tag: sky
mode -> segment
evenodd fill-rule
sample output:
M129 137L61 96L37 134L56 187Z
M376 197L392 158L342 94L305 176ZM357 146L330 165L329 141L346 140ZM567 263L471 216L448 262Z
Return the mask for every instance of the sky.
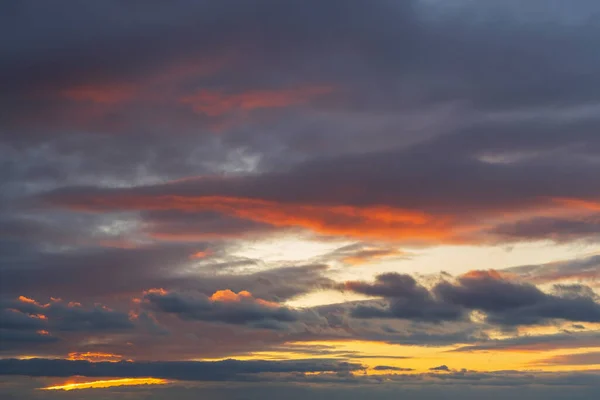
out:
M600 389L600 3L595 0L182 0L74 1L3 0L0 5L0 397L4 399L240 399L374 399L591 399Z

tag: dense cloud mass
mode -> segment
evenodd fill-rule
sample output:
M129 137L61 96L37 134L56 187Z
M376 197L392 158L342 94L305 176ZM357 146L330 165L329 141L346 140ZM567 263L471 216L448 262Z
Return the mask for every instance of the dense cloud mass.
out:
M66 377L75 375L91 377L145 377L150 376L167 379L211 381L216 380L228 380L244 374L304 372L332 372L349 371L361 369L361 365L327 361L307 360L274 362L270 361L247 361L229 360L210 362L108 362L99 362L93 363L86 361L35 359L28 360L6 359L0 361L0 374L5 375L20 375Z
M396 318L422 320L436 322L464 318L470 310L479 310L486 314L488 322L503 325L530 325L543 323L553 319L562 319L571 321L600 322L600 306L595 299L595 294L590 288L579 286L559 286L556 288L563 291L562 296L545 293L533 285L505 280L493 271L472 271L467 274L459 277L455 283L444 281L437 284L430 290L418 284L411 276L391 273L378 276L375 283L371 284L364 282L347 282L344 289L364 294L383 297L388 300L388 305L383 308L372 306L359 306L353 310L353 316L360 318Z
M288 398L495 398L485 387L497 387L499 398L589 398L597 389L600 341L600 39L600 4L593 0L449 0L290 0L56 1L5 0L0 8L0 77L0 398L60 398L51 390L37 390L80 378L169 379L154 386L107 388L103 398L216 398L221 399Z

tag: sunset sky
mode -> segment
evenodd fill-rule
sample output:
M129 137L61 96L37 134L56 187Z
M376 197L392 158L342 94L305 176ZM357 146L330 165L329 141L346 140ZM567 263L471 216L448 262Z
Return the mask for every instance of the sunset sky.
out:
M437 399L484 400L593 399L600 390L600 1L590 0L2 0L0 8L0 399L355 400Z

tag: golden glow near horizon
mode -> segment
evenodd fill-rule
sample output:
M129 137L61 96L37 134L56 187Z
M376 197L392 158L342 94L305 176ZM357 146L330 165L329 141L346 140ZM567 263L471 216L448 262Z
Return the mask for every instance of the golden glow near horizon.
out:
M66 391L75 390L88 389L107 388L121 386L157 385L162 385L170 383L172 382L166 379L150 378L124 378L120 379L99 380L85 382L67 383L41 388L41 390L62 390Z
M575 349L539 349L535 351L524 349L493 349L485 351L467 352L454 351L462 346L457 345L445 346L430 346L426 347L384 343L371 341L325 341L321 342L301 342L289 343L291 350L280 350L255 352L249 355L231 357L242 360L264 359L277 360L287 360L313 358L339 358L364 365L368 370L368 374L385 374L391 371L376 371L372 369L379 365L413 369L412 373L428 373L430 368L446 364L450 369L459 370L464 369L477 371L510 370L567 371L599 370L600 365L596 364L586 365L546 364L541 361L554 357L600 351L597 347L583 347ZM325 346L339 354L326 353L322 355L303 353L303 348L308 350L317 346Z

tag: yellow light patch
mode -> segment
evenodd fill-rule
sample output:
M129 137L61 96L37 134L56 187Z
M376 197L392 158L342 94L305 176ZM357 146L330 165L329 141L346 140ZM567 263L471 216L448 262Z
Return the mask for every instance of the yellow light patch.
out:
M67 391L74 390L86 389L105 388L121 386L130 386L149 385L166 384L171 382L167 380L155 378L125 378L121 379L101 380L94 381L73 383L64 383L64 384L41 388L43 390L63 390Z

